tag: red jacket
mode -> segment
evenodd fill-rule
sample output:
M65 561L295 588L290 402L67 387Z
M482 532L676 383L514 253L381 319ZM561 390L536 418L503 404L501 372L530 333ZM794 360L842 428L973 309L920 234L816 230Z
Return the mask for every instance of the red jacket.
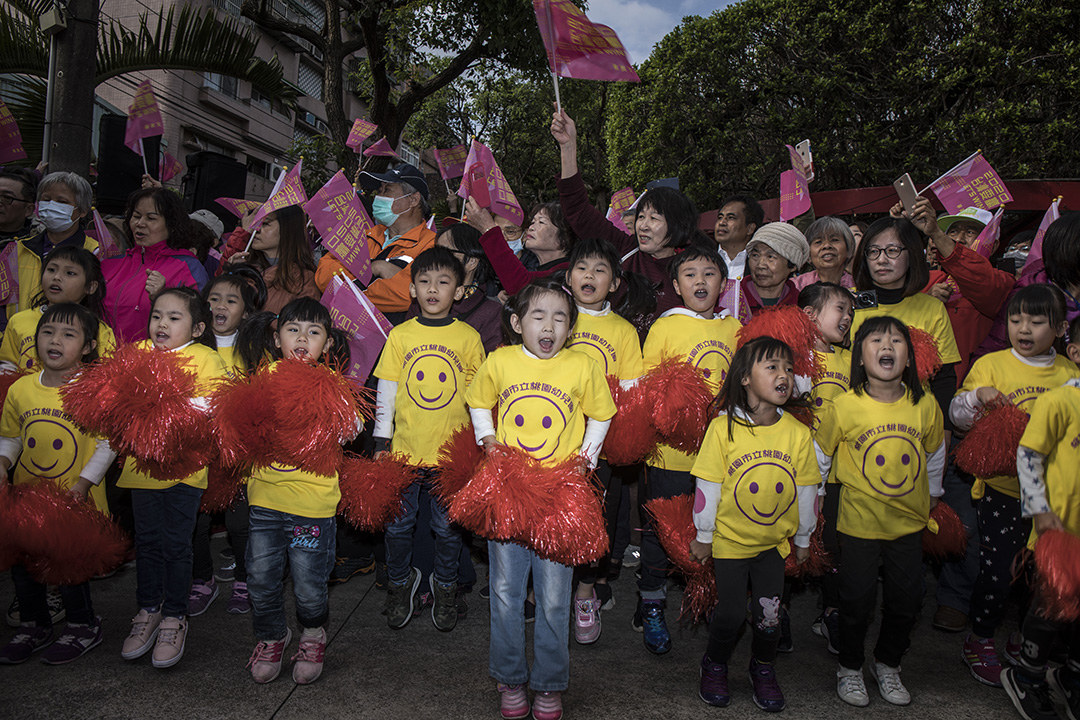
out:
M765 305L752 281L750 274L747 272L740 282L743 297L749 306L751 314L769 306ZM798 301L799 291L790 277L784 284L782 292L779 298L772 306L796 305Z

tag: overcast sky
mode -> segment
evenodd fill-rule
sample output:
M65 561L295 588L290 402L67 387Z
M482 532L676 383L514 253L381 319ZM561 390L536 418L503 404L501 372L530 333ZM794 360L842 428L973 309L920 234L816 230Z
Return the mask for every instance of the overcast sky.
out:
M645 60L652 51L653 45L680 23L683 17L691 15L708 16L717 10L732 4L732 0L589 0L587 15L593 21L612 27L625 46L633 63L638 64Z

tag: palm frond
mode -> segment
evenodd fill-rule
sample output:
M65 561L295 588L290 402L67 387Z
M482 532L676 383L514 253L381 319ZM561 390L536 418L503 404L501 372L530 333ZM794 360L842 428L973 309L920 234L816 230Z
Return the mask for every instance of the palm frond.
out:
M46 81L40 77L24 76L5 82L5 101L19 127L22 138L22 144L28 155L28 159L19 163L31 166L36 165L41 156L45 115Z
M13 12L7 5L0 5L0 73L30 74L45 77L48 71L48 52L45 37L37 27L20 14Z
M51 8L54 4L54 0L5 0L5 2L27 18L36 23L38 18L47 10Z

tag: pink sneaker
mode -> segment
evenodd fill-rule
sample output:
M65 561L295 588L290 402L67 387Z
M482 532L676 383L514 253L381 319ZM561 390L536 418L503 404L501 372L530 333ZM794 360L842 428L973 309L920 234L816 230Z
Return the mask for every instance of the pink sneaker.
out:
M302 633L298 651L292 658L294 662L293 671L293 679L298 684L310 684L317 680L322 674L327 638L325 630L320 627L318 636L312 638Z
M1019 666L1021 661L1023 636L1020 632L1014 632L1009 635L1005 645L1004 655L1007 662L1013 666Z
M978 638L973 634L969 634L963 644L963 657L975 679L984 684L994 687L1002 687L1000 676L1002 670L993 640L989 639L984 640Z
M530 710L527 693L524 685L507 685L499 683L497 687L500 697L500 716L506 720L519 720L529 716Z
M561 697L561 692L557 691L549 692L537 692L534 697L532 708L532 712L534 720L561 720L563 713Z
M599 638L602 630L598 599L594 589L591 598L583 599L575 598L575 611L574 634L575 639L578 644L591 644L596 642Z
M286 637L279 641L260 641L256 646L248 662L247 667L249 669L255 682L262 684L268 683L277 678L280 672L284 650L291 639L291 629L287 629Z

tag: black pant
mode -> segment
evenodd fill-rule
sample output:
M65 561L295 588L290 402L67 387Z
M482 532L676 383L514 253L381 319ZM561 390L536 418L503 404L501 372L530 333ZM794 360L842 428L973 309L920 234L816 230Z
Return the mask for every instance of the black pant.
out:
M590 563L578 567L578 581L589 584L595 583L598 578L606 578L609 570L616 530L621 496L622 484L620 480L614 477L611 469L606 460L600 459L595 472L596 481L604 491L603 502L603 512L609 543L608 553Z
M1032 611L1027 614L1022 624L1021 669L1033 679L1040 680L1044 677L1048 661L1056 640L1062 635L1069 637L1068 664L1075 672L1080 672L1080 620L1070 623L1051 620L1045 617L1038 608L1040 604L1037 595L1032 604Z
M35 580L23 565L17 564L11 567L11 575L15 588L15 593L19 603L20 623L32 623L42 628L52 628L52 620L47 601L48 586ZM93 624L95 617L91 601L89 581L76 585L62 585L58 587L66 613L68 623Z
M1031 531L1032 522L1021 517L1020 499L1013 498L988 486L977 507L980 538L980 566L970 604L970 613L973 631L977 636L992 638L1003 617L1011 583L1013 562L1016 555L1023 549Z
M844 561L840 569L840 620L839 657L840 665L849 669L861 669L865 659L864 644L867 631L876 607L879 563L884 571L883 596L881 625L874 653L876 660L890 667L899 667L901 659L910 644L910 636L923 597L922 530L891 540L871 540L838 533Z
M718 595L718 602L709 626L708 657L714 663L726 663L730 658L747 614L747 589L750 588L750 610L752 617L752 657L760 662L771 662L775 659L780 633L780 598L784 585L784 560L774 547L750 558L728 559L713 559Z
M823 520L822 535L822 543L830 558L832 567L825 571L821 579L822 602L823 608L838 608L840 603L840 543L836 527L841 487L840 483L827 483L825 487L825 493L821 506Z
M224 519L229 546L233 550L235 562L234 582L246 583L247 578L245 558L249 531L249 508L246 495L246 488L242 488L234 502L225 512ZM192 542L193 556L193 579L208 581L214 577L214 565L211 553L210 532L213 516L200 512L197 518Z
M643 599L662 599L665 595L669 567L670 563L653 529L647 512L643 512L642 520L641 559L641 577L638 581L638 587ZM695 483L691 472L669 470L647 466L645 489L647 500L672 497L679 495L693 495L695 491Z

